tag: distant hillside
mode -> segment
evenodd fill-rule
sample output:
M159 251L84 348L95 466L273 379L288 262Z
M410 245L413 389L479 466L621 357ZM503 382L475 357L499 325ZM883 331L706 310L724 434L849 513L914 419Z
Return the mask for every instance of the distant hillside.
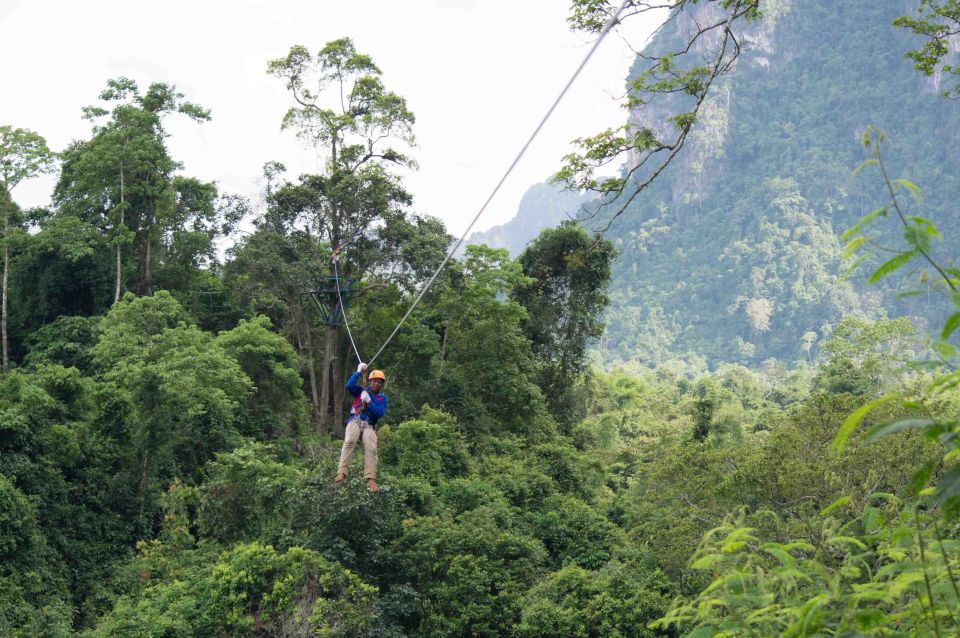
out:
M844 314L875 316L892 307L922 325L931 310L926 295L896 302L893 291L864 286L863 278L836 283L844 268L839 234L885 199L878 176L870 170L852 178L852 169L866 156L860 140L865 127L872 124L886 131L892 140L886 152L894 176L907 176L924 189L923 215L934 217L945 236L944 249L957 246L960 187L960 103L937 97L935 82L918 75L903 53L919 44L913 37L890 26L895 17L912 11L916 3L884 0L773 0L766 5L764 21L747 27L748 50L707 101L694 136L678 159L607 233L621 251L611 288L612 303L602 349L607 361L630 360L651 363L692 352L714 363L722 360L756 364L770 357L792 361L809 356ZM690 24L674 23L660 31L648 49L660 51L677 46ZM671 104L653 105L630 114L636 125L662 127ZM899 244L899 229L890 222L889 244Z
M538 235L543 229L555 226L565 219L575 218L579 209L588 198L572 192L562 190L558 187L548 183L539 183L530 187L521 200L516 216L510 221L473 234L468 239L469 244L484 244L497 248L507 248L512 257L516 257L531 239Z

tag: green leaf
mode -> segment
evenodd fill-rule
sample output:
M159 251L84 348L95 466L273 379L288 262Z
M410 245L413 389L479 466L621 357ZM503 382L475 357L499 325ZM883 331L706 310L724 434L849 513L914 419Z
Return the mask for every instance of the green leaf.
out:
M931 220L920 217L916 217L915 219L922 227L924 232L928 235L935 238L940 238L940 234L934 223Z
M799 541L796 542L781 544L780 545L784 550L789 551L797 551L799 550L807 552L815 552L817 547L807 542Z
M835 545L846 544L855 546L861 549L866 549L867 546L861 541L853 537L845 536L835 536L827 539L826 543Z
M880 508L870 507L865 509L862 518L862 523L864 531L868 533L873 532L878 527L878 523L882 520Z
M837 284L841 284L849 278L861 263L865 262L865 257L860 256L852 263L850 267L839 276L837 280Z
M839 429L837 434L831 446L838 455L842 454L843 449L850 436L869 412L882 405L896 398L897 394L888 394L873 400L859 408L847 417Z
M941 338L945 340L949 338L952 333L960 326L960 312L957 312L949 317L945 323L941 333Z
M848 241L853 236L860 232L864 226L870 223L878 217L887 213L887 206L882 206L872 211L860 219L855 225L844 232L841 238L844 242Z
M854 239L845 247L843 255L843 260L850 259L855 253L859 247L866 243L867 239L861 236Z
M721 546L721 551L725 553L733 553L746 546L746 542L739 540L729 540Z
M858 223L853 226L849 228L842 234L841 239L842 241L847 242L852 237L858 233L862 230L862 224Z
M908 226L903 229L904 238L907 244L913 247L920 252L929 252L930 244L930 236L920 228L913 226Z
M851 502L851 498L848 494L838 499L829 505L820 512L820 515L823 516L842 506L846 505Z
M895 271L904 265L915 255L914 251L899 254L883 264L872 274L868 280L867 284L873 284Z
M892 180L892 184L904 188L909 191L915 202L919 204L922 201L921 190L915 183L903 178Z
M857 579L862 575L862 570L858 567L854 565L848 565L840 567L839 572L842 576L848 579Z
M796 563L795 559L790 554L777 544L771 543L762 546L762 549L773 556L783 565L787 567L794 567Z
M933 349L945 360L948 360L957 355L957 350L955 346L945 341L937 341L932 344ZM938 367L942 367L942 363L937 361Z
M873 442L883 437L899 432L915 428L926 428L937 424L936 421L926 418L909 418L877 425L870 429L866 437L867 442Z
M936 466L936 461L929 461L920 468L912 475L908 484L908 488L913 495L919 494L928 484Z
M710 554L705 556L692 563L690 567L693 569L708 569L724 558L721 554Z
M936 491L934 496L934 500L937 504L941 505L960 497L960 468L954 468L943 477L936 486Z
M932 392L939 393L949 390L960 384L960 371L955 371L945 374L944 374L937 378L930 384L929 388Z
M866 167L878 164L877 159L873 158L869 158L862 161L852 172L852 176L856 176L860 172Z
M819 609L830 601L828 594L819 594L806 602L799 610L801 616L781 634L785 637L800 636L806 636L810 635L809 629L817 623L818 613Z

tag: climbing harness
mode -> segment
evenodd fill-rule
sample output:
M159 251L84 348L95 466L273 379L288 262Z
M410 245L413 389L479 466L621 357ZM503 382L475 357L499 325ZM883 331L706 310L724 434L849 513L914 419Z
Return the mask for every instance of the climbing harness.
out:
M457 252L476 223L524 155L592 56L612 28L617 22L620 15L632 0L624 0L620 6L609 18L602 29L599 36L530 136L474 217L462 235L420 291L410 307L394 328L384 343L372 358L367 362L369 367L377 359L412 313L434 281L452 257ZM358 360L362 361L349 329L341 298L340 305L349 336ZM336 259L340 249L334 252L333 264L336 275ZM340 293L338 276L337 281L338 294Z

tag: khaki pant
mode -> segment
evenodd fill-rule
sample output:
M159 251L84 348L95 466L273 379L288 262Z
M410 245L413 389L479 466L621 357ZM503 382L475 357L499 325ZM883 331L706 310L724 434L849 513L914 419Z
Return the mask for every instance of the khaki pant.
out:
M364 451L364 479L375 479L377 466L377 436L373 427L358 419L353 419L348 424L345 431L344 441L341 451L338 473L345 475L358 440L362 438L362 443Z

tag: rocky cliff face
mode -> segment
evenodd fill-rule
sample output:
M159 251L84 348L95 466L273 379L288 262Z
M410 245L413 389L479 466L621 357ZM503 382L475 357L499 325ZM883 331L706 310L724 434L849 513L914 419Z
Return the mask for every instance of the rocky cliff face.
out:
M689 353L706 357L711 363L726 360L755 364L772 357L785 360L806 359L843 316L906 313L920 326L937 310L937 301L921 296L898 302L896 283L884 288L865 286L864 277L838 282L845 267L839 235L861 216L886 201L881 180L868 170L853 178L852 169L866 156L860 137L868 124L884 129L890 138L886 153L892 175L908 177L924 190L923 204L911 212L934 218L945 236L940 257L948 256L957 243L960 218L960 103L938 98L936 80L920 76L903 54L920 44L911 34L893 29L891 20L916 8L913 2L865 0L773 0L765 5L765 19L745 26L740 36L747 45L733 72L716 85L685 148L678 158L614 225L608 235L621 250L610 291L612 302L602 349L609 363L629 359L652 364ZM672 97L631 112L630 123L661 130L682 105ZM647 53L677 48L692 25L678 21L660 30ZM900 230L892 222L881 241L900 246ZM710 37L697 45L710 48Z
M729 141L729 121L733 95L731 81L720 80L713 88L701 108L696 126L687 140L684 151L677 159L676 172L684 178L672 180L671 200L699 205L709 197L710 187L723 176L722 156ZM766 0L763 4L763 19L741 24L737 34L744 52L738 59L735 66L753 73L772 72L771 61L777 59L776 43L779 23L790 10L792 0ZM715 2L696 5L692 11L679 14L663 26L658 36L643 53L661 56L677 50L678 46L693 39L701 25L715 24L722 19L724 12ZM669 118L690 108L692 99L678 92L655 97L651 102L631 110L627 123L638 129L648 128L656 132L660 139L670 139L673 134ZM691 51L696 63L709 58L721 45L722 32L717 29L705 33L695 40ZM639 73L646 61L638 57L630 75ZM629 161L631 168L639 160L634 154Z

